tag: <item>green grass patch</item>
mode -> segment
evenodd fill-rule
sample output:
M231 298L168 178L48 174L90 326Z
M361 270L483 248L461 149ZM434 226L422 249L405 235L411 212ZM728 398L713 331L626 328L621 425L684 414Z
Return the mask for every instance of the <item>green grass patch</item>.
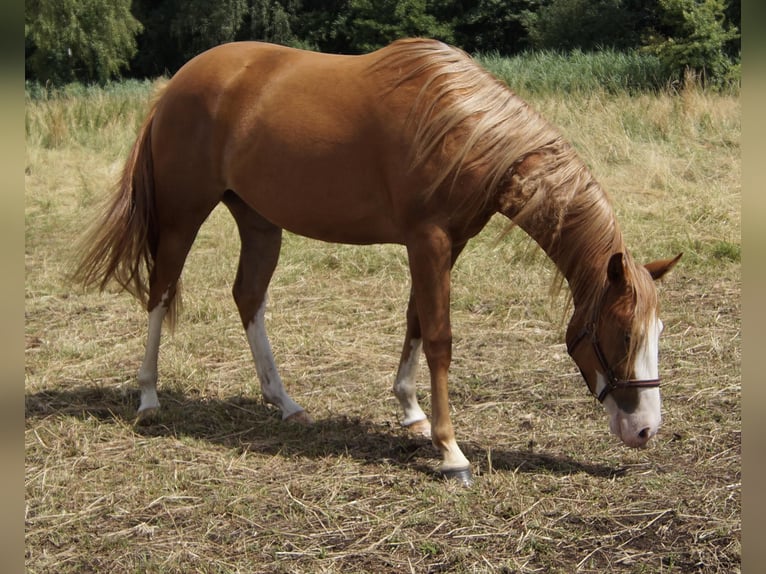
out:
M503 57L496 54L484 54L477 57L478 61L519 93L526 95L540 95L556 93L585 94L602 91L612 94L654 92L660 91L677 83L679 79L665 72L658 58L637 51L623 52L605 50L597 53L586 53L579 51L564 53L552 51L531 52L512 57Z

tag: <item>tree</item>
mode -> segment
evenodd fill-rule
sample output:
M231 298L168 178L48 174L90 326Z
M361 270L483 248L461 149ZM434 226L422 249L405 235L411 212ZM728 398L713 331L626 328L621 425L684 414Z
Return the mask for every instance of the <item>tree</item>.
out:
M133 65L138 75L151 76L173 73L187 61L201 52L216 45L234 40L249 10L249 0L135 0L134 5L135 14L145 27L144 32L138 39L139 51Z
M741 55L741 4L740 0L730 0L725 11L726 21L736 28L738 35L727 43L727 47L726 51L730 58L739 59Z
M625 6L624 0L550 0L525 12L524 21L533 47L540 49L569 50L578 49L588 51L608 47L621 49L634 46L639 38L636 29L637 14Z
M344 40L350 51L358 53L371 51L381 47L398 38L413 36L425 36L452 42L454 37L452 26L448 23L441 22L435 17L427 0L349 0L347 11L339 16L335 24L335 35Z
M199 53L217 45L237 40L258 40L290 45L303 45L302 39L293 30L300 22L301 0L134 0L134 8L136 15L145 25L144 33L138 38L139 52L133 63L134 71L140 76L154 76L162 74L173 74L184 64Z
M470 52L480 51L484 52L495 51L501 54L512 54L517 53L529 47L529 40L527 31L525 27L525 14L529 13L533 6L535 0L476 0L472 2L451 2L451 4L463 4L464 12L457 17L455 26L456 34L456 40L462 48Z
M297 44L327 52L340 53L347 51L348 47L344 43L344 38L339 38L336 32L335 27L339 18L348 8L348 0L302 0L294 10L294 14L291 18L291 29L296 39Z
M661 20L665 30L660 32L654 31L647 39L647 50L657 55L667 68L681 76L688 69L700 74L703 81L714 84L724 82L735 68L734 63L727 54L727 45L739 37L739 32L733 24L726 22L727 3L723 0L658 0L662 11Z
M247 0L176 0L173 4L173 17L170 24L170 34L175 40L185 59L189 59L199 53L219 44L233 40L242 23L243 19L249 8Z
M119 75L136 52L136 35L143 29L141 24L130 12L131 0L113 0L106 2L99 0L26 0L25 12L26 76L40 81L58 83L77 81L90 82L97 81L103 83Z
M301 7L301 0L250 0L250 5L239 35L237 39L253 39L285 45L294 45L302 43L293 31L293 27L297 19L297 13Z

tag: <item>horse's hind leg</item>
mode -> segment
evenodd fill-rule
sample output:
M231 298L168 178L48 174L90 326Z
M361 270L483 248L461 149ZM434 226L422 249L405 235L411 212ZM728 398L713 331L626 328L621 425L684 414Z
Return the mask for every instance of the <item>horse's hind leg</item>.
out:
M138 410L138 419L143 419L157 410L160 405L157 393L158 367L158 359L162 325L167 309L167 303L161 302L149 310L148 331L144 357L137 376L140 392L140 402Z
M241 241L241 248L238 269L232 292L244 327L254 360L264 400L280 409L283 418L302 423L310 423L311 419L305 412L287 393L277 369L265 326L266 295L268 286L278 261L281 245L282 229L268 222L232 192L227 192L223 200L235 219L238 227Z
M150 289L147 307L149 312L148 323L148 333L144 357L137 376L140 390L140 404L137 417L142 420L156 411L160 406L157 394L158 366L158 358L163 320L176 295L176 291L185 260L204 217L199 217L199 224L178 228L161 228L158 241L158 245L150 277Z
M431 427L426 415L421 408L417 399L416 390L417 371L422 347L422 339L416 305L413 292L411 292L407 312L407 328L399 365L393 387L393 391L403 410L404 416L401 422L402 426L407 427L412 434L431 438Z

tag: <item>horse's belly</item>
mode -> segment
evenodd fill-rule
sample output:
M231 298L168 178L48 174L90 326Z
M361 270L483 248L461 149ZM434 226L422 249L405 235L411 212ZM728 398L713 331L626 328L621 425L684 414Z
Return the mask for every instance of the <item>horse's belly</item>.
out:
M403 242L402 231L391 210L381 198L363 189L351 187L330 187L321 183L310 186L295 186L288 177L281 185L270 185L264 182L257 188L248 189L243 193L235 190L254 210L276 225L297 234L329 242L362 244Z
M291 125L292 121L282 120L277 127L271 121L255 122L248 146L240 146L236 159L229 164L233 190L262 215L274 223L295 233L327 241L353 243L403 242L400 220L408 205L406 189L401 177L393 176L389 166L390 156L382 145L381 138L368 137L358 125L342 125L344 120L336 119L332 130L327 126L329 114L303 117L297 126Z

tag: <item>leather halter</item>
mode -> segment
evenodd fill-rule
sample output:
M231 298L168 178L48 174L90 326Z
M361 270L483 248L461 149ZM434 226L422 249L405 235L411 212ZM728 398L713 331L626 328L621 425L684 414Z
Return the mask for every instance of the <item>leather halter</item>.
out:
M567 345L568 354L572 356L577 347L586 337L590 338L592 347L606 378L606 385L597 396L595 392L591 391L602 404L608 394L616 390L633 387L642 388L660 387L660 378L650 379L621 379L616 376L613 369L609 366L596 334L595 320L582 328L572 343ZM580 370L586 385L588 382L583 371Z

